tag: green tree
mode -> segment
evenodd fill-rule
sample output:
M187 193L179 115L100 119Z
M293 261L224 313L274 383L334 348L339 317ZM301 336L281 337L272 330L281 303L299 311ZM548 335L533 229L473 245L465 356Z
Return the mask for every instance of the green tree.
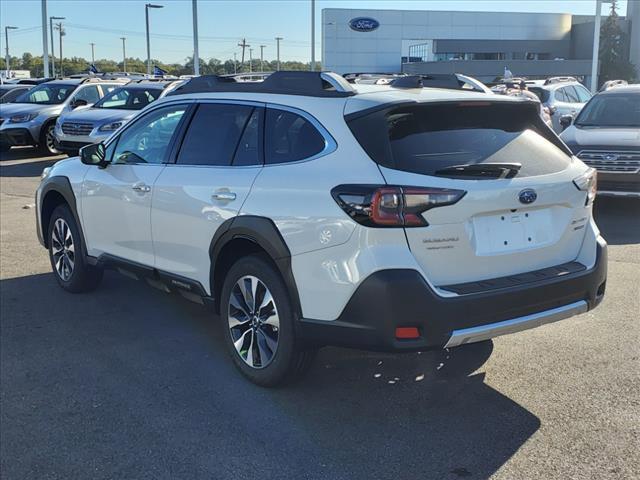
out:
M609 80L620 79L631 81L635 80L635 68L630 62L628 57L627 42L627 34L621 29L620 19L617 13L617 0L612 0L610 15L606 18L601 27L599 56L600 70L599 80L601 84Z

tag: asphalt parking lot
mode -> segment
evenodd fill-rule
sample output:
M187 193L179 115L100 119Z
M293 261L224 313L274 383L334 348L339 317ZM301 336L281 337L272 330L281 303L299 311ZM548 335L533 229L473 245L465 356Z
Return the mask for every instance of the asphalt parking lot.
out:
M36 241L33 196L42 169L57 159L34 158L31 148L4 154L0 166L0 476L4 479L272 479L633 479L640 475L640 201L598 198L596 216L609 246L609 275L606 299L597 310L543 328L449 351L402 355L388 355L329 348L322 351L309 375L299 384L283 389L263 390L242 379L227 358L218 321L206 309L176 296L168 295L115 273L107 273L101 288L92 294L71 295L58 288L50 270L47 254Z

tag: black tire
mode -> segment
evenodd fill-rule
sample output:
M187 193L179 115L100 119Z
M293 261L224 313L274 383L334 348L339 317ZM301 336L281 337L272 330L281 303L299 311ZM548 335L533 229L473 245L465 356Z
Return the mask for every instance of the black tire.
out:
M49 255L52 268L55 277L60 286L66 291L74 293L87 292L96 289L103 277L103 269L88 265L83 254L84 248L83 241L73 215L67 205L59 205L52 213L47 231L49 248ZM63 242L59 241L62 237Z
M222 288L220 310L225 339L228 349L234 363L244 376L257 385L271 387L293 382L301 377L311 366L317 350L306 348L297 337L295 328L297 320L287 289L279 273L269 260L260 255L252 255L241 259L232 266L227 274ZM239 351L234 344L244 327L239 325L233 331L230 327L230 311L236 314L241 311L231 305L231 297L239 292L239 282L244 277L255 277L266 289L266 294L260 295L260 286L257 287L256 303L261 303L269 292L273 300L273 309L278 322L275 350L263 366L252 366L240 355L245 349L241 346ZM256 352L260 360L257 365L262 362L261 358L265 352L270 353L268 349L260 349L260 339L263 347L270 347L269 342L265 342L266 338L265 332L274 333L272 326L266 324L269 320L269 311L264 315L264 309L272 310L268 304L262 311L258 308L255 312L254 321L260 323L259 318L266 317L265 323L256 326L252 333L248 331L253 327L248 328L245 332L249 337L245 342L251 344L247 349L247 358ZM254 348L253 337L257 342ZM244 314L240 313L241 318L245 318Z
M54 137L55 122L52 121L42 127L38 146L40 153L46 156L52 156L60 154L61 152L55 148Z

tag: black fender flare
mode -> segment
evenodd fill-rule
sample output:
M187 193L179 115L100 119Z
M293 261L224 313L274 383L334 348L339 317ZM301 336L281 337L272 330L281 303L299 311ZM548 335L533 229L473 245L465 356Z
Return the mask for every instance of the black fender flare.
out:
M248 240L254 243L266 252L277 268L285 283L297 318L302 318L302 312L297 288L291 266L291 253L275 223L270 218L248 215L241 215L227 220L219 227L211 241L209 252L211 260L210 279L211 296L215 298L219 292L214 292L215 281L214 276L216 262L223 248L232 240L240 238Z

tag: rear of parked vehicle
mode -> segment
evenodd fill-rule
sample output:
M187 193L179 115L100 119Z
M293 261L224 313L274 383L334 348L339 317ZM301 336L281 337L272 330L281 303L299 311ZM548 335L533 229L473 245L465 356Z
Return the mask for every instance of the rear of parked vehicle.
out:
M61 285L69 290L82 289L74 275L85 275L88 287L97 284L102 267L113 266L192 299L205 299L220 315L231 357L243 374L260 385L274 385L292 379L307 369L317 347L335 345L396 352L459 346L559 320L595 308L604 296L606 277L606 245L594 223L591 212L597 174L576 158L542 121L535 103L477 93L433 89L364 87L357 92L336 75L281 72L261 84L233 84L204 76L148 108L105 143L83 148L83 165L72 159L49 170L37 194L39 232ZM56 213L61 197L70 202L78 194L81 206Z

